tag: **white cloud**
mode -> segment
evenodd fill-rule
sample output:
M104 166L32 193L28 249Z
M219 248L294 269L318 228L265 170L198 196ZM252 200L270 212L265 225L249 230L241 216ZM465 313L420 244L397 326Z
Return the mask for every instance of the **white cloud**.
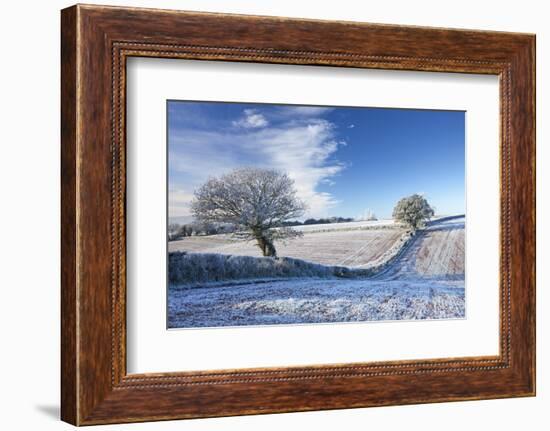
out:
M324 120L320 120L310 124L298 125L287 128L276 128L266 129L257 134L255 142L260 143L261 152L269 162L269 166L285 171L295 182L298 194L307 204L309 216L321 216L326 215L327 210L339 203L330 193L318 191L318 186L325 181L335 176L344 169L344 165L328 160L336 152L340 143L334 139L333 125L329 122Z
M218 176L240 166L253 166L278 169L287 173L294 180L299 197L305 201L308 207L306 217L317 217L326 216L329 209L340 203L331 193L318 190L321 185L334 184L335 178L346 166L332 159L334 155L345 142L336 140L335 127L331 122L320 118L310 118L298 121L292 120L267 127L245 128L236 131L218 130L205 131L201 130L181 130L170 143L170 168L186 178L185 184L170 184L174 187L180 187L174 195L170 194L170 216L189 214L189 202L192 198L192 194L183 192L179 189L192 190L200 185L211 175ZM258 114L248 112L249 116Z
M355 125L354 124L350 124L348 127L349 129L350 127L350 129L355 127Z
M182 189L169 189L169 204L168 213L170 218L174 217L187 216L191 216L190 207L190 203L194 195Z
M258 128L265 127L269 124L266 118L260 113L254 109L245 109L243 112L244 116L237 121L233 121L232 124L237 127L250 128Z

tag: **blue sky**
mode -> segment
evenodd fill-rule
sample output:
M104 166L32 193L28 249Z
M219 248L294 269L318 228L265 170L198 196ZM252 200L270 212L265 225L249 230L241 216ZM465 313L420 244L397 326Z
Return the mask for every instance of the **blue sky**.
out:
M464 214L465 207L465 112L450 111L286 105L176 101L168 101L169 218L190 215L189 206L194 190L210 176L217 176L243 166L274 168L286 172L294 179L298 194L308 205L307 217L341 216L358 218L369 209L380 218L390 218L395 203L402 197L415 193L423 194L439 214Z

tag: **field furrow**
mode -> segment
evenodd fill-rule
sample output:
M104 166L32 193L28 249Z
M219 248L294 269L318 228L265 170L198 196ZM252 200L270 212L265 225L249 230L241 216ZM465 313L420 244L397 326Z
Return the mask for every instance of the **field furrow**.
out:
M319 232L305 232L300 238L277 244L277 254L281 257L290 257L327 265L343 265L353 267L360 267L365 266L379 258L384 252L392 247L401 237L404 231L398 228L387 229L356 229L330 230ZM215 253L231 255L252 256L261 257L260 249L252 242L245 242L236 240L229 235L214 235L210 236L193 236L177 241L169 242L169 251L183 251L195 253Z

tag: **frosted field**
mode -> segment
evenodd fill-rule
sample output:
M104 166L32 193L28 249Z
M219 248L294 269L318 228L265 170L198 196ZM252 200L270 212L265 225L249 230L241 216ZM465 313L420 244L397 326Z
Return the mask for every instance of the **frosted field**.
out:
M380 228L385 227L391 227L395 226L393 219L388 220L360 221L347 222L341 223L321 224L307 225L295 226L294 229L304 232L315 232L331 230L349 230L372 229Z
M300 278L256 281L248 280L212 284L197 288L171 285L169 289L168 308L168 326L172 328L337 322L424 319L444 319L463 318L465 314L464 287L464 217L434 222L405 247L386 269L372 277L359 279L325 278ZM401 231L390 229L370 230L343 230L339 232L320 232L307 234L295 244L309 238L312 249L294 246L293 252L309 253L309 260L326 259L323 263L340 264L352 267L369 264L367 256L374 258L401 235ZM207 249L201 248L201 252L233 252L232 247L243 247L243 244L221 242L217 237ZM284 248L279 247L279 253L282 257ZM304 255L294 257L305 259Z
M465 249L464 218L458 218L434 223L423 231L418 234L416 239L405 249L399 259L386 270L378 274L375 278L391 280L402 279L416 279L427 280L431 279L454 280L464 280L465 266Z
M254 284L250 283L231 287L220 287L189 289L174 289L169 302L169 328L283 324L395 320L464 318L464 294L463 283L453 282L440 283L433 281L426 283L419 281L387 281L304 279L293 279Z
M377 259L400 239L404 231L397 228L387 229L361 229L368 223L372 226L372 222L359 222L327 225L320 225L300 226L304 231L303 237L290 241L286 244L277 243L277 252L279 256L291 257L327 265L340 265L354 267L362 267ZM243 242L232 239L230 235L213 235L211 236L195 236L176 241L169 242L169 251L185 251L197 253L214 253L260 257L260 249L252 242Z

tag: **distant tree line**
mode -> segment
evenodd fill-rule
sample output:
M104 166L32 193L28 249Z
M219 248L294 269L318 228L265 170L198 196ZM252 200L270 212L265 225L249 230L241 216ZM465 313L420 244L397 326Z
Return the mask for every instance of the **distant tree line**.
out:
M284 226L297 226L308 225L327 224L338 223L353 222L355 218L348 217L350 218L342 217L331 217L329 218L321 218L317 219L313 218L309 218L302 222L298 220L295 220L284 222Z
M181 225L181 224L174 223L168 225L168 240L176 240L193 236L201 236L231 233L236 232L236 227L230 224L214 223L189 223Z
M234 233L238 231L237 226L227 223L194 223L180 224L174 223L168 225L168 239L172 241L182 239L186 237L197 236L204 236L222 234ZM296 220L286 221L281 223L281 226L286 227L309 225L327 224L353 222L356 219L349 217L331 217L329 218L309 218L303 221Z

